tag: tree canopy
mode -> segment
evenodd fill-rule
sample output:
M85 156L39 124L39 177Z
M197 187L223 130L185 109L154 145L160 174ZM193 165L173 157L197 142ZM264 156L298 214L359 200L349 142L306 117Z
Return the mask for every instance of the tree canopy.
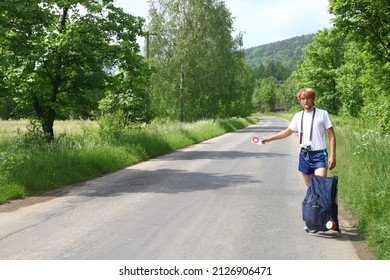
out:
M338 29L346 36L362 45L368 45L371 52L377 56L381 60L388 62L390 61L390 4L388 0L377 0L373 1L363 0L329 0L330 6L330 12L335 15L334 22Z
M230 12L223 1L212 0L200 1L184 1L174 0L168 1L156 0L151 2L149 33L153 34L151 40L150 53L156 64L156 73L152 76L151 91L154 109L158 115L183 121L200 119L242 115L248 115L251 111L251 99L254 83L254 77L251 68L245 66L244 53L239 49L240 38L232 38L233 22Z
M15 101L18 107L26 108L42 125L43 130L51 140L54 136L53 123L56 118L64 118L74 115L87 117L90 111L97 108L97 102L103 95L106 86L120 68L129 73L135 73L142 65L142 58L139 53L139 46L136 41L136 36L142 35L143 19L124 13L122 9L114 6L112 0L10 0L0 2L0 44L2 81L0 88L2 95Z

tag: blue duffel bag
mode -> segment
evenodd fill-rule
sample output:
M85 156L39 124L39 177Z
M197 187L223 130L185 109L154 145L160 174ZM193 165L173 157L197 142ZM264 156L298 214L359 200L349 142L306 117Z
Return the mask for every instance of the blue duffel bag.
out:
M339 227L338 216L337 194L338 180L338 176L329 177L325 177L314 175L312 175L310 181L306 194L302 203L302 209L303 219L309 229L321 231L333 230L340 231Z

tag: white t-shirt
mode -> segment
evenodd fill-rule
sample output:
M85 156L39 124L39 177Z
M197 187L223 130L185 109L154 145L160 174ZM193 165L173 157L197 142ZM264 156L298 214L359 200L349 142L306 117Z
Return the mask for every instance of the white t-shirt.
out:
M303 127L302 142L301 146L306 145L311 145L313 151L319 150L323 150L327 148L326 139L326 130L329 128L334 127L330 119L329 113L325 110L320 109L316 108L315 113L313 126L312 141L310 141L310 134L313 112L305 113L303 115ZM295 114L289 126L292 131L300 133L301 127L302 111Z

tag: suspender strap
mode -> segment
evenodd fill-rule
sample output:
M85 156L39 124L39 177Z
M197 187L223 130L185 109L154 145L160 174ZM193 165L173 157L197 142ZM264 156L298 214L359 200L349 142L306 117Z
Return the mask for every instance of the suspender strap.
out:
M310 142L312 141L313 125L314 121L315 113L316 108L314 108L312 118L310 134L310 138L309 140ZM301 119L301 123L300 140L300 144L302 144L303 130L303 124L304 110L303 110Z

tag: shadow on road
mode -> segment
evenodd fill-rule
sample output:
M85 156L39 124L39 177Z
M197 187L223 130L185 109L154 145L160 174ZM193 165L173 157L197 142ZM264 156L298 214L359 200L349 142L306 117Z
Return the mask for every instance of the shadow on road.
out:
M252 152L230 151L177 151L174 153L163 156L164 160L171 160L175 161L184 160L198 160L202 159L217 160L221 160L225 159L228 160L232 160L242 158L265 158L282 157L291 156L288 154L269 152Z
M165 193L174 194L186 192L192 192L210 190L214 190L227 187L252 183L261 183L261 181L253 179L249 176L239 175L229 175L214 173L192 172L188 172L184 170L170 169L160 169L152 171L139 170L135 169L121 171L119 179L105 177L100 180L96 179L89 183L87 188L78 195L97 197L102 196L116 196L128 193L146 193L150 192L157 193Z

